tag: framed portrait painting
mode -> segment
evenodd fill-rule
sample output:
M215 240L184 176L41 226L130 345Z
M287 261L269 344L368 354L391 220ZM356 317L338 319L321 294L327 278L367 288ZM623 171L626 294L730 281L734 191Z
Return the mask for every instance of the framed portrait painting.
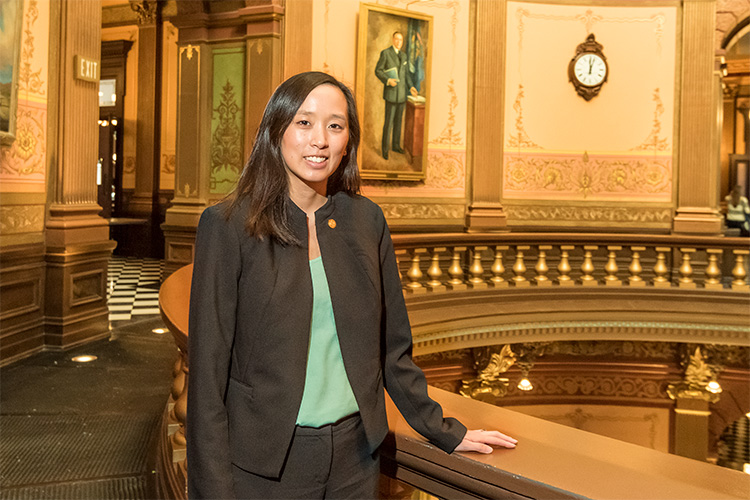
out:
M429 119L432 24L432 16L405 10L363 3L360 8L358 40L357 72L355 89L362 129L361 142L358 158L362 177L369 179L422 180L425 176Z
M18 74L19 70L22 14L23 0L0 0L0 144L11 144L15 139L17 100Z

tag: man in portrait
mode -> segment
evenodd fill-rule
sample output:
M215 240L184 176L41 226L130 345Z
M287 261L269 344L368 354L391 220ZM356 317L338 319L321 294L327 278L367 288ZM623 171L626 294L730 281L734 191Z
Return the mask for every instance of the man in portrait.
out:
M411 95L416 96L418 92L411 82L411 78L407 66L408 61L407 55L402 49L404 42L404 35L399 31L395 31L392 36L392 46L381 51L375 70L375 74L384 85L383 96L385 103L385 118L383 127L381 151L384 159L388 159L389 151L404 154L400 144L402 123L405 105L407 98L407 88Z

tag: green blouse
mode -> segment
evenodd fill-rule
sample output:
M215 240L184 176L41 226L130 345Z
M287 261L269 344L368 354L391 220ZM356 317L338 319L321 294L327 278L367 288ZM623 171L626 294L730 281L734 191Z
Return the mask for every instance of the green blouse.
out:
M357 403L346 373L337 334L330 292L321 256L309 261L313 287L313 307L304 392L296 423L303 426L316 427L332 423L359 410Z

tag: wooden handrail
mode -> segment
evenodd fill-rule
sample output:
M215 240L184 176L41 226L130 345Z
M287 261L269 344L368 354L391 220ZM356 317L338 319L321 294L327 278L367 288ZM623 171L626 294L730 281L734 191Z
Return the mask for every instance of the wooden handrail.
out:
M435 388L430 388L430 395L443 406L446 414L457 417L470 428L498 429L517 438L520 442L515 450L496 449L490 456L471 453L446 454L425 441L410 428L391 403L388 407L391 434L383 449L383 457L389 474L420 489L445 498L558 498L691 500L735 498L747 499L750 491L750 476L737 471L658 451L576 429L470 399Z

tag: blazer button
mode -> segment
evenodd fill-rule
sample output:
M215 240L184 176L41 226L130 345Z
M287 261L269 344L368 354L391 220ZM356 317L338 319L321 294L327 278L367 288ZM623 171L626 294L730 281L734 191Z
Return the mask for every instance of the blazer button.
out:
M335 229L337 224L335 220L333 219L329 219L327 223L328 223L328 225L331 229Z

